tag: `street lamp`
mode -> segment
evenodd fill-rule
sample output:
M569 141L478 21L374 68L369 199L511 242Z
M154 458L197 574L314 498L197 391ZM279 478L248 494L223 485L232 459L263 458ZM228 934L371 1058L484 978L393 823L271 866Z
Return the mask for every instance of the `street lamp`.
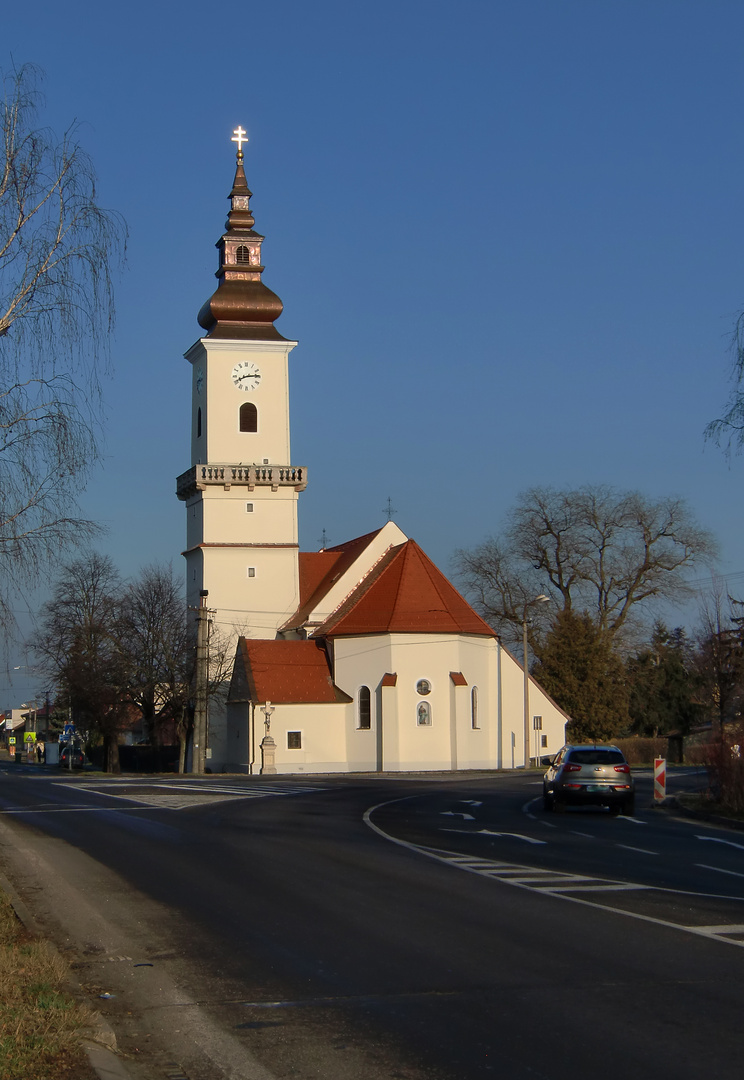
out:
M523 697L524 713L524 766L525 770L530 766L530 739L529 716L529 684L528 661L527 622L527 609L536 604L550 602L548 595L540 594L531 601L525 602L523 616L523 651L524 685Z

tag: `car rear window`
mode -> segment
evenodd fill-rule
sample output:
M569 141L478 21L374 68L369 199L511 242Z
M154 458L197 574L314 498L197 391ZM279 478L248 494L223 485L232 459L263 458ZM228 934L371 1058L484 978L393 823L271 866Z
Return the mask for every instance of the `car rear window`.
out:
M575 750L570 752L569 759L572 763L583 765L612 765L624 763L624 758L622 753L618 750L610 750L589 749L585 750Z

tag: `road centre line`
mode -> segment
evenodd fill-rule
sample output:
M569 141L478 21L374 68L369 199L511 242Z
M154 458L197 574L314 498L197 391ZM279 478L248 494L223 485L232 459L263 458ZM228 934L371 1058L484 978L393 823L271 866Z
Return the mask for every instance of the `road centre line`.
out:
M641 849L641 848L623 844L616 844L616 846L623 849L646 854L658 856L660 853L646 849Z
M704 841L721 843L736 848L740 850L744 850L744 845L735 843L733 841L718 837L696 835L696 839Z
M705 864L695 864L697 867L722 873L737 877L744 878L744 873L738 873L734 871Z

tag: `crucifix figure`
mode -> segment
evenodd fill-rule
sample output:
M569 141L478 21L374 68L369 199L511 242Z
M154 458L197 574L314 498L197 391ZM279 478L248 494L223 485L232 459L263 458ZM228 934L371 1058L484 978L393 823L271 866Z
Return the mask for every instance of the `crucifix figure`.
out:
M243 155L242 150L242 144L248 142L247 133L240 125L234 131L231 141L236 142L238 146L238 158L242 159Z
M270 701L266 701L265 705L261 708L265 718L264 722L266 729L266 736L270 736L270 720L274 710Z

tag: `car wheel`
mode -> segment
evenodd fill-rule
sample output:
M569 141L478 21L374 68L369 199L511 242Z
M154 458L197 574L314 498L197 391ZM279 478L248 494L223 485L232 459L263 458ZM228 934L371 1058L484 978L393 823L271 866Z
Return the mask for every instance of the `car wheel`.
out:
M554 813L563 813L565 810L565 802L554 794L552 800L552 809Z
M548 811L553 808L553 799L548 791L544 789L543 794L543 806L544 810Z
M618 816L621 808L620 805L615 803L616 804L610 804L608 808L611 816Z
M628 816L633 816L635 811L635 806L634 801L635 800L631 799L626 801L623 805L622 809L623 815Z

